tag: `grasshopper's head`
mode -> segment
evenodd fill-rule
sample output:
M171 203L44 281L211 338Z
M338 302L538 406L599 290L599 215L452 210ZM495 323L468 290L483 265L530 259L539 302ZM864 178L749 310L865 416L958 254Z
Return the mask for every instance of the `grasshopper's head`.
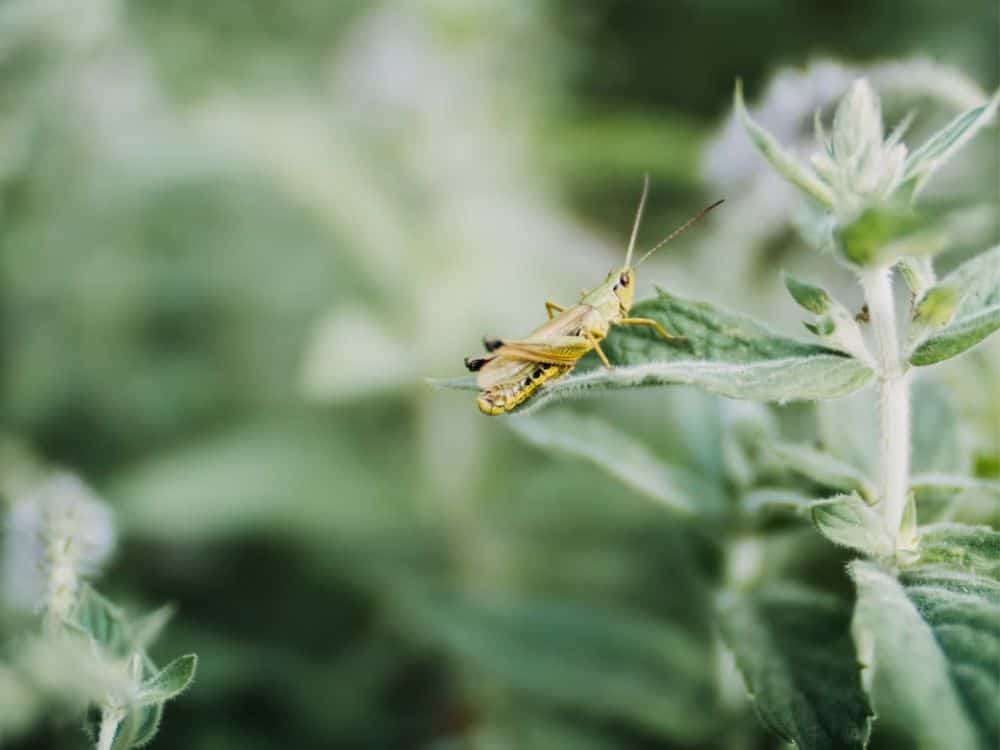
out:
M610 273L608 277L606 283L610 285L619 302L622 312L627 313L631 307L634 298L635 276L635 272L633 268L629 266L625 266Z

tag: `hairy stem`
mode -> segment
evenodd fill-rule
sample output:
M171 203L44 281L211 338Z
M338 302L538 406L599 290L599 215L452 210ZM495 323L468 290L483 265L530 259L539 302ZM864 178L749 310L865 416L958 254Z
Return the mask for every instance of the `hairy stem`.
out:
M48 576L46 598L46 625L51 629L59 627L64 621L68 620L73 608L79 583L77 558L74 552L74 539L59 536L49 540L47 552L48 562Z
M862 273L861 278L877 345L877 373L879 392L879 493L883 515L887 527L894 540L898 541L900 528L905 507L909 481L910 445L911 438L909 376L901 359L893 293L891 267L881 267Z
M118 726L120 722L120 715L119 711L105 707L102 711L102 717L97 746L97 750L111 750Z

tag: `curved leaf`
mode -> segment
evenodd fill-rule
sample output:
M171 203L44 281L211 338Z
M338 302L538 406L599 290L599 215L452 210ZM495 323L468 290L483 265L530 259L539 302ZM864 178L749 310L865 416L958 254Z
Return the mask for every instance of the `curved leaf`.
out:
M971 526L962 524L942 523L921 528L920 536L920 555L919 562L925 564L945 564L972 573L1000 580L1000 533L987 526Z
M742 89L742 82L737 80L734 95L734 108L737 116L757 150L766 158L777 171L804 194L825 208L830 208L833 203L833 197L829 188L818 178L814 172L783 147L774 136L757 123L750 115L745 106Z
M532 443L546 448L555 449L595 464L637 491L675 510L687 513L722 510L725 501L717 487L680 467L673 466L653 453L647 446L603 420L564 412L550 412L512 421L513 430Z
M920 366L933 364L958 355L989 336L1000 328L1000 245L972 258L957 268L937 285L925 292L918 306L926 300L933 299L936 293L946 293L957 301L948 323L943 327L927 336L916 346L910 358L912 364Z
M765 456L782 468L787 469L825 486L846 491L856 491L869 500L875 497L875 489L862 471L830 454L807 445L781 442L774 442L764 446Z
M817 502L812 505L812 519L821 533L836 544L856 550L872 556L882 556L890 554L893 550L893 540L885 526L882 516L873 508L868 505L856 494L849 494Z
M629 723L686 743L695 742L711 734L717 727L710 708L714 695L707 663L710 658L710 641L699 641L677 627L633 614L576 603L453 594L441 594L423 599L409 598L405 613L431 642L448 650L479 670L503 681L536 700L584 709L592 714Z
M179 695L187 689L193 681L197 667L197 655L189 654L177 658L144 683L139 694L138 701L140 705L147 705L157 703L162 703Z
M721 624L723 636L735 655L759 716L765 725L785 740L794 743L803 750L835 750L866 747L872 714L861 683L860 672L850 634L851 613L849 604L823 593L800 587L772 586L756 592L725 597L721 605Z
M995 748L1000 740L1000 715L996 710L996 697L1000 692L1000 583L994 578L974 575L960 569L928 564L905 571L899 580L873 563L855 561L848 567L859 592L853 631L860 651L866 658L878 713L901 730L910 734L917 747L929 750L941 748Z

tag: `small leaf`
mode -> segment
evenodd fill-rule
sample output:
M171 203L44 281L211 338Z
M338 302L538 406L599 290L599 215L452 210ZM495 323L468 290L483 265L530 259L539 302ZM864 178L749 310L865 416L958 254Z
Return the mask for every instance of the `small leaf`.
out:
M948 324L954 315L959 299L959 294L956 289L946 286L936 286L926 291L915 305L912 317L914 323L922 327L933 329L938 329Z
M134 746L138 729L141 719L137 711L131 710L125 713L118 725L115 733L113 742L111 746L111 750L131 750Z
M653 454L645 445L608 423L595 417L586 417L566 412L550 412L512 421L511 425L516 432L535 445L564 452L583 459L601 468L639 492L675 510L686 513L722 511L725 502L717 487Z
M747 492L742 496L742 503L747 513L751 514L784 511L801 515L809 513L815 501L814 497L798 492L778 487L760 487Z
M983 479L960 474L932 473L922 473L911 476L910 487L914 490L950 490L956 492L966 490L978 490L1000 498L1000 481Z
M174 615L175 609L172 605L165 605L142 617L132 621L129 627L129 638L132 649L136 651L145 651L159 636L166 625Z
M934 284L936 279L931 258L916 256L908 256L900 259L899 269L904 279L914 296L918 297Z
M850 636L851 608L849 603L810 589L772 584L764 589L744 594L725 596L720 604L720 620L723 637L732 650L762 722L783 739L803 750L865 748L869 734L872 712L862 686L854 647Z
M868 267L895 260L899 256L889 251L891 245L907 235L913 234L923 227L923 222L911 212L895 210L889 207L871 207L865 211L851 223L836 232L837 245L842 255L857 266Z
M914 195L920 192L932 174L947 161L986 124L993 118L1000 100L999 90L988 103L968 110L958 115L942 129L930 137L923 145L912 152L906 160L904 180L912 182Z
M915 559L918 542L918 531L917 527L918 521L916 504L914 491L910 491L907 495L900 523L900 527L896 547L896 554L897 562Z
M830 306L830 296L823 288L800 281L786 272L783 275L785 286L797 304L805 309L818 315L826 313Z
M197 655L189 654L176 659L147 681L142 686L137 699L139 705L150 705L156 703L162 703L175 697L188 688L194 678L197 666Z
M961 570L938 565L917 567L903 572L899 580L873 563L854 561L848 567L859 591L853 630L860 652L864 655L873 690L876 711L923 750L943 748L995 748L1000 742L1000 715L996 710L996 697L1000 688L1000 629L996 625L1000 607L1000 585L995 578L977 577Z
M893 540L885 527L882 517L876 510L869 506L856 494L838 496L827 500L816 502L812 507L812 519L821 533L836 544L853 549L874 557L886 556L892 553L894 548Z
M959 298L952 317L947 325L925 337L916 347L909 360L912 364L920 366L933 364L958 355L986 338L1000 328L1000 245L978 255L960 266L924 295L925 300L930 295L946 293L939 291L946 289Z
M121 657L125 655L128 647L126 624L121 610L87 584L83 584L80 588L71 622L85 632L112 655Z
M135 710L139 713L135 735L132 745L133 748L141 748L149 744L155 737L158 732L163 713L163 703L157 703L136 709Z
M928 338L911 354L910 363L919 366L927 366L957 356L988 337L1000 328L1000 303L975 315L954 323L939 333Z
M817 177L815 173L782 147L773 136L758 124L750 115L745 106L742 90L742 81L737 80L734 93L734 108L738 118L757 149L779 173L808 197L826 208L833 206L833 196L829 188Z
M819 318L814 324L804 320L803 324L806 329L818 337L825 338L834 333L836 327L832 318L828 317Z
M848 491L858 491L864 498L873 499L875 493L866 476L860 470L830 454L805 445L780 442L765 445L766 456L779 467L793 471L827 487Z

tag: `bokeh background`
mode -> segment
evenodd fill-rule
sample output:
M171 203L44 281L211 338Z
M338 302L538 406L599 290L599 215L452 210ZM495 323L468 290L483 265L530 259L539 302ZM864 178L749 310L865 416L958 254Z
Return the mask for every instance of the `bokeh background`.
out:
M424 378L457 376L483 334L523 334L543 318L543 300L571 301L621 259L644 172L653 185L640 245L648 246L710 200L727 197L726 207L641 269L639 298L661 286L753 314L793 333L800 319L780 288L780 267L825 280L856 303L846 270L810 250L794 230L795 197L770 174L729 119L734 78L742 77L758 117L785 140L807 142L814 108L826 108L862 72L884 93L889 122L918 107L914 140L997 86L1000 13L994 0L942 4L928 0L471 1L255 0L4 0L0 7L0 409L4 446L76 471L114 505L119 549L98 587L135 610L174 601L179 612L155 653L200 653L198 682L168 710L156 748L776 748L738 691L720 690L709 584L724 564L710 528L683 523L595 468L522 444L503 420L480 417L468 393L433 389ZM680 462L714 471L728 403L679 388L617 396L572 407L600 411ZM997 240L998 141L994 127L948 168L928 204L968 206L946 265ZM971 439L988 455L1000 416L988 374L1000 365L995 343L941 376L959 383L957 405L982 427ZM81 747L76 727L44 727L15 747Z

